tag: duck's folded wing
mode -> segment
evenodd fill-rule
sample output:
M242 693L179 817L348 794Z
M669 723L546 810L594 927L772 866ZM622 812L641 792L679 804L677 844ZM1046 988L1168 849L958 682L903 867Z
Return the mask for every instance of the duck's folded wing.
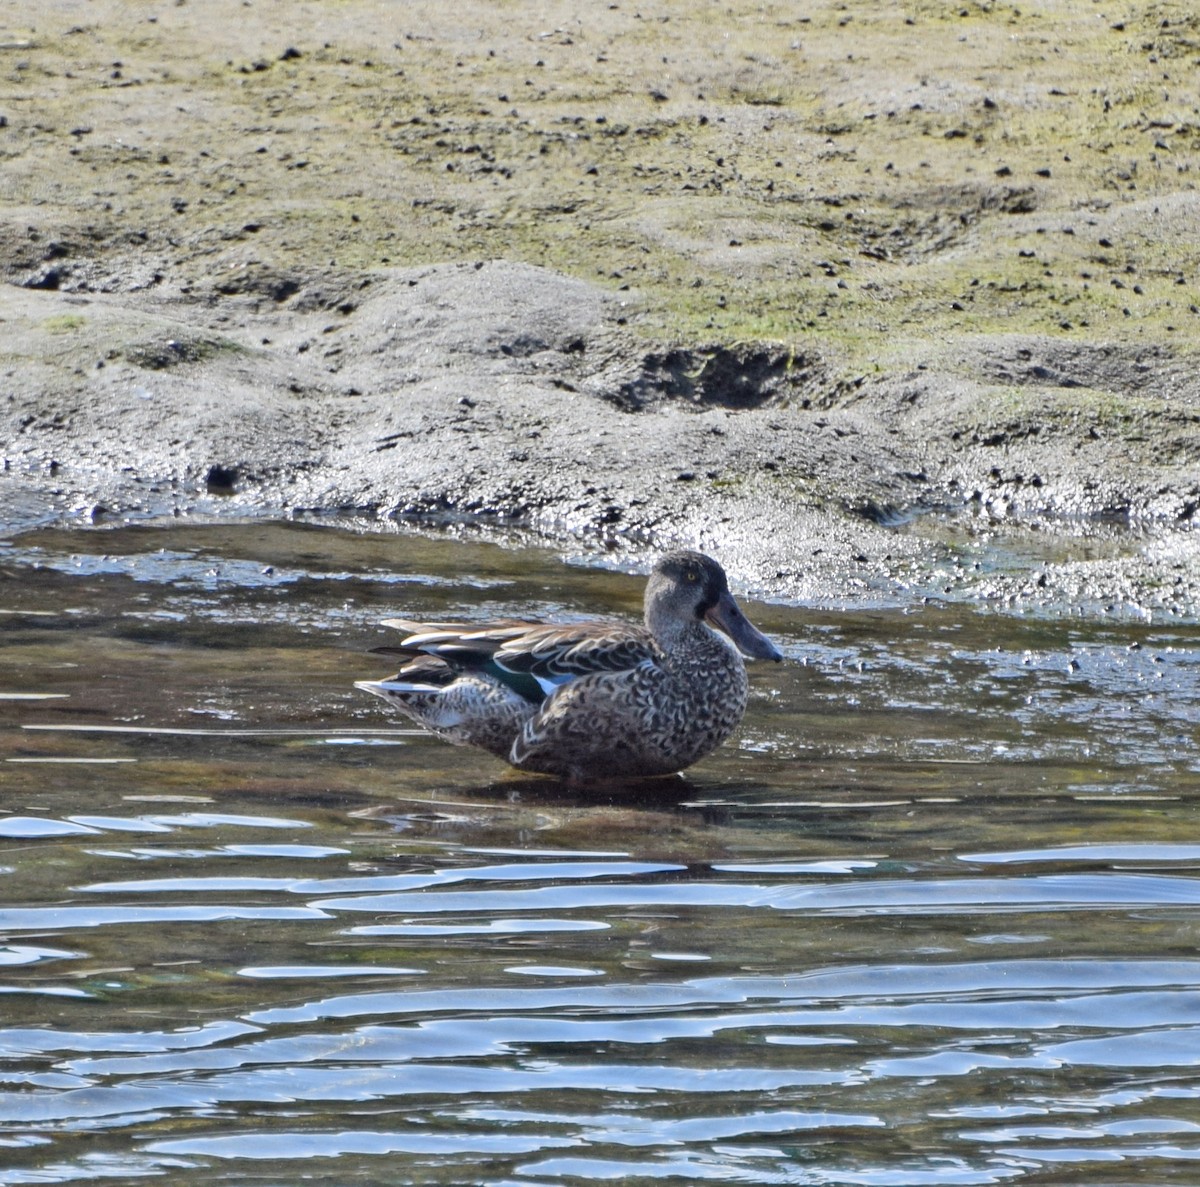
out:
M502 665L497 660L497 652L506 645L515 644L526 635L544 630L544 624L512 619L475 624L388 619L382 624L403 631L405 635L398 648L383 649L410 658L418 657L443 665L453 677L464 673L483 676L509 688L531 703L539 704L551 688L522 667Z
M437 656L453 666L463 669L489 664L496 651L507 641L537 628L539 624L526 621L506 620L477 625L441 622L425 623L402 619L385 619L382 625L403 631L405 635L398 647L387 649L395 653L425 653Z
M526 620L506 619L477 624L467 624L460 622L425 622L396 618L384 620L381 625L403 631L406 637L400 646L414 650L432 650L444 644L472 644L476 649L491 652L506 640L540 628L543 624Z
M481 672L507 685L529 700L537 702L563 684L586 674L625 672L660 656L651 636L643 628L596 621L567 624L548 624L510 619L479 624L427 623L392 618L383 624L406 632L396 653L413 655L420 652L438 658L455 670Z
M564 683L588 674L625 672L658 658L659 651L648 632L641 628L609 623L586 622L578 624L546 625L532 628L504 640L492 656L497 666L512 673L532 676L546 695Z

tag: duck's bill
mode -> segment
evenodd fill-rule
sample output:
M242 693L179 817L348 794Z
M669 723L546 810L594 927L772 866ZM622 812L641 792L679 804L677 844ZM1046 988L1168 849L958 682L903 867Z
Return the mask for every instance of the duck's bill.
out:
M706 620L711 626L727 635L734 643L742 654L748 658L781 661L783 656L779 649L746 618L729 592L725 592L706 616Z

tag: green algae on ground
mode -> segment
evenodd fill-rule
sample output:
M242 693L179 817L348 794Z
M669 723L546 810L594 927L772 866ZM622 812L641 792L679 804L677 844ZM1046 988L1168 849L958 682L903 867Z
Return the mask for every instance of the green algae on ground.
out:
M1189 72L1195 69L1195 14L1179 3L1119 17L1062 1L1030 11L1011 6L810 6L802 15L786 4L616 6L582 15L568 5L410 4L384 18L356 3L292 9L286 36L250 9L221 5L136 18L118 7L90 11L86 28L47 14L8 76L33 90L12 96L3 200L34 215L40 237L60 240L67 275L100 256L118 274L131 249L171 255L174 277L202 289L252 262L307 272L319 260L338 270L472 258L513 257L640 293L646 333L678 340L829 337L860 367L898 331L924 335L988 329L1017 316L1023 329L1124 340L1177 334L1196 324L1194 276L1200 247L1186 210L1132 216L1137 208L1194 190L1200 140ZM1153 220L1180 223L1175 234L1142 233Z
M128 361L141 368L148 370L163 370L177 365L200 362L221 353L230 352L237 353L244 352L244 348L231 340L185 335L178 338L162 338L126 346L119 351Z
M64 314L48 318L42 322L43 328L51 334L66 334L83 328L87 323L87 319L80 315Z

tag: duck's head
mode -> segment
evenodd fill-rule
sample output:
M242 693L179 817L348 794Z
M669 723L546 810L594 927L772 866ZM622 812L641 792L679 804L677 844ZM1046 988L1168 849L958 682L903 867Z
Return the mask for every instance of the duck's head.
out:
M780 661L783 655L770 640L753 626L739 608L729 589L725 572L715 560L696 551L678 551L663 556L652 570L645 592L645 615L647 626L660 642L666 643L690 622L701 621L728 636L743 655L752 658Z

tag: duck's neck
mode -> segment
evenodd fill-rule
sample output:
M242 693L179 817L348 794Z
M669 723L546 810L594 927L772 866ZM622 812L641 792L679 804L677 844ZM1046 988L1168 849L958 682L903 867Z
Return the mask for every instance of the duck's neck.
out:
M682 620L674 617L663 623L655 623L648 617L647 624L664 654L666 667L690 666L698 661L707 666L715 664L741 667L740 655L731 642L698 619Z
M663 651L670 653L692 641L697 631L708 631L701 621L693 617L683 618L658 605L655 601L648 598L645 606L644 615L645 625Z

